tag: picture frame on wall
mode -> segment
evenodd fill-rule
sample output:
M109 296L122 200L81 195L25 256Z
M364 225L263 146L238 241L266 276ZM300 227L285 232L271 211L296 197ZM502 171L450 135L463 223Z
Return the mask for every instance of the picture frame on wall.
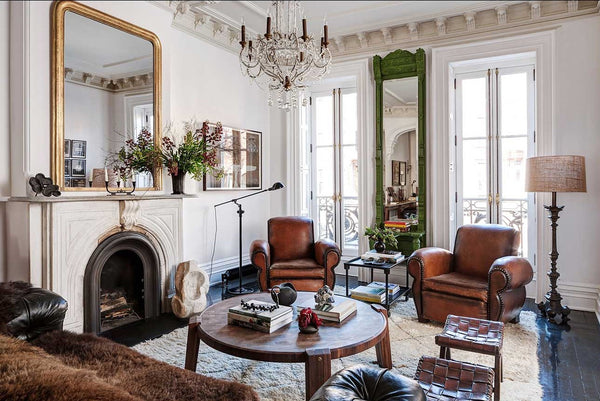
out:
M400 161L394 160L391 161L392 165L392 172L391 170L392 178L392 186L400 186Z
M205 174L203 181L204 191L221 190L238 190L242 189L251 190L262 190L262 133L258 131L223 126L223 135L216 154L217 166L223 173L221 177L217 178L209 174ZM209 123L209 129L214 131L215 125Z
M70 187L85 187L87 186L86 179L84 178L72 178L70 179L71 183Z
M71 140L69 139L65 139L64 142L64 157L66 158L70 158L71 156Z
M71 175L71 159L66 159L64 162L64 168L65 168L64 172L64 176L66 177L70 177Z
M65 183L65 187L71 187L71 178L65 177L64 181Z
M85 177L86 175L86 160L72 159L71 162L71 177Z
M71 140L71 157L74 158L85 159L86 157L86 153L87 141L83 140Z

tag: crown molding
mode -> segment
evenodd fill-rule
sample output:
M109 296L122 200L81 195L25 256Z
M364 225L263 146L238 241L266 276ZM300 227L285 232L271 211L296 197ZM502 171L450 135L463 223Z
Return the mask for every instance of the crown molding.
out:
M332 37L330 49L335 60L340 59L349 59L356 56L388 51L400 48L414 48L436 44L444 44L499 34L503 34L509 30L534 28L539 29L556 21L600 14L599 1L569 1L508 1L500 2L490 1L476 8L466 8L459 13L447 14L432 14L417 21L405 21L372 29L356 28L356 33ZM197 2L154 0L151 3L170 12L172 16L172 26L199 38L206 40L234 54L239 54L240 27L238 22L225 15L203 6L208 2ZM242 6L259 14L262 10L251 1L241 1ZM250 37L259 34L247 28Z
M64 70L64 75L65 82L67 82L103 90L115 93L136 90L153 89L153 73L149 72L120 78L112 79L95 74L77 70L66 67Z

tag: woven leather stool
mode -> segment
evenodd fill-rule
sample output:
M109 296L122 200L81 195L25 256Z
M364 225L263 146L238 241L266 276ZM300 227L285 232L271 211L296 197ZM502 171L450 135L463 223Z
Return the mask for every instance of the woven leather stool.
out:
M488 367L468 363L437 358L433 357L423 356L420 360L416 371L415 378L425 392L428 401L443 401L464 400L491 401L493 392L494 373L492 369Z
M442 333L435 337L436 344L440 346L440 358L451 359L450 349L452 348L484 354L495 356L495 366L494 397L495 401L500 401L500 384L503 379L502 354L504 324L500 322L452 315L448 315Z

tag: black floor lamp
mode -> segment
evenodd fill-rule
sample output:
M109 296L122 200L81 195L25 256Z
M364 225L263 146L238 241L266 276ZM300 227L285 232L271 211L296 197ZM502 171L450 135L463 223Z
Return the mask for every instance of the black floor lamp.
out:
M239 200L253 196L269 191L279 190L285 186L280 182L275 182L270 188L257 192L227 201L214 205L215 208L222 205L229 203L233 203L239 207L237 213L239 217L239 265L238 269L239 277L239 288L230 289L227 291L231 294L237 295L241 295L251 293L255 291L252 289L244 288L242 285L242 216L245 211L242 209L242 205L238 202Z
M558 225L559 213L565 206L557 206L556 199L556 192L586 192L585 160L583 156L561 155L557 156L544 156L528 158L526 162L526 192L552 192L552 205L543 207L548 211L548 217L551 221L552 237L552 249L550 254L551 268L547 275L550 279L550 289L545 296L545 301L539 303L538 306L543 316L553 323L560 323L555 319L561 314L560 324L566 324L569 320L568 316L571 310L561 304L562 297L557 290L557 281L560 275L557 270L557 262L558 256L556 230Z

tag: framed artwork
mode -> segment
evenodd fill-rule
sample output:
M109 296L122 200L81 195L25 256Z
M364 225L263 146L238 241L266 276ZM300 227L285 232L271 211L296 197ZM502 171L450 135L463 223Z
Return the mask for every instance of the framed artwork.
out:
M392 167L392 186L400 186L400 161L393 160L391 161Z
M399 185L401 186L405 186L406 184L406 180L407 174L406 169L407 171L407 162L405 161L400 161L399 164Z
M71 175L71 168L72 164L71 163L71 159L66 159L64 162L64 169L65 167L64 176L66 177L70 177Z
M69 178L65 177L64 182L65 180L65 187L71 187L71 178Z
M85 187L87 186L86 182L86 178L72 178L70 179L71 183L70 187Z
M71 177L85 177L86 173L86 161L84 160L72 159L71 162Z
M71 156L72 158L76 158L85 159L86 157L86 150L87 142L83 140L71 140Z
M217 152L216 158L218 167L222 172L222 175L219 179L211 175L205 175L203 181L205 191L216 190L262 189L262 133L257 131L241 129L223 126L223 136ZM215 124L208 124L211 130L215 129Z
M64 157L66 158L70 158L71 156L71 140L67 139L65 139L64 142Z

